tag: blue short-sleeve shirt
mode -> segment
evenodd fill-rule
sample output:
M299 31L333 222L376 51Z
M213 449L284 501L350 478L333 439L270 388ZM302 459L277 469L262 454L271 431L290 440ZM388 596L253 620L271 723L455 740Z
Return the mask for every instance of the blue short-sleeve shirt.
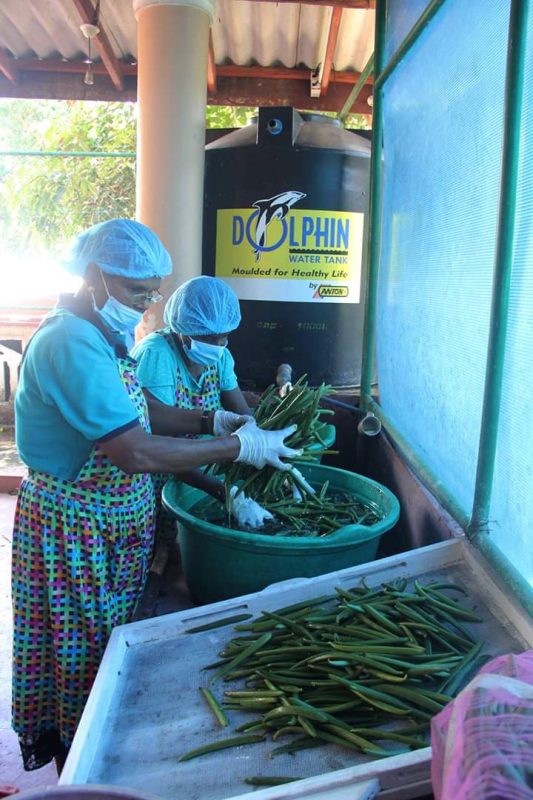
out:
M122 382L114 345L94 324L64 308L57 307L33 337L24 358L15 400L16 444L22 459L30 468L48 473L63 479L74 480L90 454L95 442L109 439L139 424L138 414Z
M168 342L166 336L171 334L170 327L148 335L137 344L132 351L132 355L137 361L137 376L142 386L150 391L152 395L167 405L175 405L176 391L178 381L193 393L202 392L202 373L197 381L190 373L178 348ZM224 348L223 354L217 365L221 391L230 391L238 387L238 382L234 367L234 360L228 349Z

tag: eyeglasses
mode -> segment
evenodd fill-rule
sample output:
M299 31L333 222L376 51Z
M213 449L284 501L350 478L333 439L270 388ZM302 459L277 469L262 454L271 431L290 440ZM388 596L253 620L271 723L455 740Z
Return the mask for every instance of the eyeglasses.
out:
M118 276L111 276L107 275L108 280L114 281L120 290L124 297L128 296L128 301L137 306L146 306L159 302L163 299L163 295L157 290L135 293L134 288L130 286ZM100 267L100 272L103 284L107 293L108 297L111 296L104 274Z
M148 305L160 302L163 298L163 295L159 291L155 290L154 291L142 293L132 294L131 297L132 302L137 305Z

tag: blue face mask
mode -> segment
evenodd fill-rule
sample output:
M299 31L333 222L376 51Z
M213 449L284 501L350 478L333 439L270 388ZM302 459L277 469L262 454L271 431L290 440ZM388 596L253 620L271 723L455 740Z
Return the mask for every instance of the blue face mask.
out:
M108 295L106 302L102 308L97 307L93 297L93 308L111 329L124 335L133 342L133 332L135 328L140 322L143 316L143 312L134 309L122 303L109 293L103 273L101 273L104 286Z
M194 362L203 366L210 366L217 363L220 359L225 349L225 346L219 346L191 339L191 344L189 348L182 340L183 348L187 358Z

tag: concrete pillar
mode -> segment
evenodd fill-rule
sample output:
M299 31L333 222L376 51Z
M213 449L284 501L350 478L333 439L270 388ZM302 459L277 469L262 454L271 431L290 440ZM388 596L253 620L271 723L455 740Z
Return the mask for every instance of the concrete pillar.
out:
M137 219L150 227L158 234L169 251L174 265L173 274L163 281L161 290L166 300L178 285L201 273L205 122L209 30L215 0L132 0L138 27L138 130L137 153ZM161 326L164 301L150 308L136 332L141 337Z

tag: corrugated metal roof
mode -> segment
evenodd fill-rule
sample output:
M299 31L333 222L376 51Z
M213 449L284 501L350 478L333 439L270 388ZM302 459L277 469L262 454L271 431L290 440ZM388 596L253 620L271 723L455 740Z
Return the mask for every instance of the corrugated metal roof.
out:
M344 9L334 60L335 69L341 71L354 71L362 72L374 50L374 36L375 14L373 10L365 11Z
M332 0L332 6L325 5L323 0L314 4L241 0L217 0L212 28L213 52L216 66L279 68L313 70L324 65L334 6L355 5L357 0ZM43 72L43 66L53 72L61 73L61 63L73 62L80 64L88 57L88 41L80 31L81 17L76 0L1 0L0 5L0 81L12 78L9 67ZM330 63L333 81L340 80L337 73L345 73L344 82L348 82L352 73L355 80L364 67L373 49L374 10L344 7ZM125 66L136 62L136 22L131 0L101 0L100 21L116 58ZM92 57L97 64L100 58L93 43ZM46 61L46 65L35 65L36 60ZM236 77L247 77L239 72Z
M17 58L28 58L35 57L43 59L58 57L69 59L77 59L88 55L87 41L80 29L81 17L71 0L3 0L0 4L0 47L8 51ZM100 17L107 34L112 43L116 56L120 59L133 59L136 51L136 23L131 0L105 0L101 4Z
M27 58L36 57L42 59L58 56L66 58L78 58L85 50L86 42L79 28L80 18L71 0L4 0L0 6L0 46L19 58ZM121 0L125 7L128 0Z

